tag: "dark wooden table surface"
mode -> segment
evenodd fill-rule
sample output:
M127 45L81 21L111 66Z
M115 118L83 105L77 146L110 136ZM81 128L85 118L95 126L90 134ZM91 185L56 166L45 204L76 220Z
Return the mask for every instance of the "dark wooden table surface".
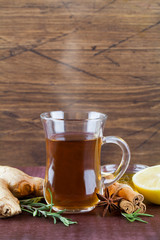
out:
M147 205L147 213L155 215L153 218L146 217L142 218L149 222L147 224L138 222L130 223L123 217L114 213L103 218L102 213L99 209L96 209L91 212L83 214L68 215L66 216L78 222L78 225L71 225L70 227L66 227L60 222L55 225L53 224L53 220L44 218L33 217L26 213L10 218L6 219L0 219L0 230L1 228L0 239L3 240L9 239L16 240L48 240L52 239L59 240L63 239L66 240L86 240L90 239L95 240L104 240L108 239L113 240L159 240L160 238L160 210L159 206L155 205ZM44 177L45 169L44 167L24 167L20 169L31 175L36 176Z

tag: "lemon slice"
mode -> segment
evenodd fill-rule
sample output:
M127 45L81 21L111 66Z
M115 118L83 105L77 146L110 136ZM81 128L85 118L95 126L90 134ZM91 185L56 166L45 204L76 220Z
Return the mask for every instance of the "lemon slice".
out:
M158 204L160 205L160 165L156 165L156 166L149 167L136 173L133 177L132 180L135 187L139 193L143 194L145 199L153 203Z

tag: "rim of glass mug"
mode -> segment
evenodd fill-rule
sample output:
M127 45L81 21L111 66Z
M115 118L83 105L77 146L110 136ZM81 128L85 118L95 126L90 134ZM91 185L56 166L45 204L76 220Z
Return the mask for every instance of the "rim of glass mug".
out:
M95 120L93 121L100 120L104 120L108 118L108 115L100 112L92 111L49 111L40 114L41 119L47 120L69 121L90 121ZM79 116L80 114L81 116L81 117Z

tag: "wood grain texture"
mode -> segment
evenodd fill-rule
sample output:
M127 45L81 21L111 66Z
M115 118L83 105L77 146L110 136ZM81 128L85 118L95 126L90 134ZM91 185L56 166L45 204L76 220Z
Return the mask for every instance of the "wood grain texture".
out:
M135 0L111 0L71 1L45 0L22 0L10 1L0 0L0 92L0 163L14 166L18 166L45 165L45 148L44 135L39 116L41 112L53 110L92 110L107 113L109 117L105 130L105 135L119 135L127 141L130 147L132 155L131 163L140 163L149 165L160 164L160 54L160 5L158 0L145 0L141 1ZM114 146L103 147L103 162L118 162L120 157L120 151Z

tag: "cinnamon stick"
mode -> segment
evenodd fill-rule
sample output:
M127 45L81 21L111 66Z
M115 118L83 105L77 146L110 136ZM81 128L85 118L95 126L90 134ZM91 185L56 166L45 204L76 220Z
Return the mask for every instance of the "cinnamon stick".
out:
M145 213L146 211L146 205L144 203L140 203L140 204L134 206L134 211L138 210L139 209L140 209L139 213Z
M134 206L132 202L131 204L131 202L124 199L122 199L119 204L120 208L125 212L129 214L134 212L135 211L135 207Z
M131 202L132 203L134 204L132 205L137 205L141 203L144 199L143 195L138 193L139 192L134 191L130 186L128 186L117 182L108 187L110 194L116 193L116 195L120 196L118 197L122 197L127 200Z
M116 195L123 198L120 202L119 205L122 210L127 213L132 213L136 211L138 209L140 209L139 213L144 213L146 210L146 206L143 202L144 198L144 196L135 191L129 186L128 185L116 182L115 183L109 186L108 188L110 195L114 194L116 197ZM113 175L111 174L104 178L111 179L113 178Z

